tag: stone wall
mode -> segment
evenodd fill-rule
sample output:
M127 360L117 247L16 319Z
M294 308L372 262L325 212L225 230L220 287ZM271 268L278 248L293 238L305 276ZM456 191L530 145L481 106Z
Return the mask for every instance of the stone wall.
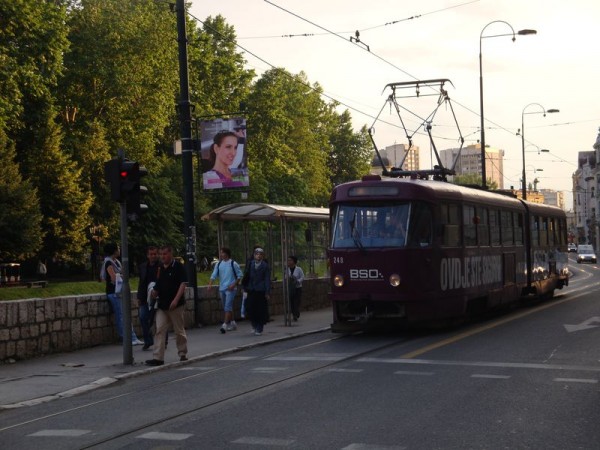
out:
M67 352L98 345L117 342L118 337L109 308L109 304L104 294L96 294L58 298L0 301L0 361L26 359L53 353ZM207 326L221 323L223 315L217 290L213 289L209 296L206 287L198 287L199 307L195 308L192 289L186 290L185 320L186 328L196 325L195 315L199 314L197 322ZM303 284L302 310L316 310L330 307L327 299L328 285L328 278L305 280ZM275 282L271 293L270 310L271 315L283 315L282 282ZM137 307L132 309L132 319L136 333L141 336ZM238 318L241 304L241 290L235 300L235 314ZM135 304L135 293L132 293L132 303Z

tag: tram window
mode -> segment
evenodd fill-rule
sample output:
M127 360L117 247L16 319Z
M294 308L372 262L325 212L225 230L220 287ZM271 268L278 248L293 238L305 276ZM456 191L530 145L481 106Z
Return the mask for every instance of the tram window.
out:
M463 207L463 226L464 246L474 246L477 244L476 221L475 209L473 206L465 205Z
M478 244L481 246L490 246L489 231L489 223L488 212L487 208L477 208L476 212L477 216L476 223L477 221L477 230Z
M461 222L460 205L456 204L442 204L440 208L441 214L440 220L443 230L442 245L446 247L456 247L461 245Z
M432 215L430 207L424 203L414 203L410 220L409 227L408 246L417 247L427 247L431 245L432 241Z
M555 223L553 218L548 218L548 244L553 247L556 240L555 237L556 232Z
M566 233L567 228L565 219L560 218L562 219L559 219L559 244L563 246L567 244Z
M501 227L502 241L503 245L514 245L514 235L513 226L512 211L501 211Z
M489 210L489 220L491 243L492 246L500 246L500 215L499 211L495 210Z
M531 242L533 246L539 246L539 235L540 237L539 228L539 218L536 216L532 216L534 217L531 217L530 229L531 233Z
M513 216L514 222L515 240L515 244L520 245L524 244L523 243L523 215L519 213L514 213Z
M542 246L547 246L548 244L548 218L540 217L539 219L540 229L539 238L540 236L539 245Z

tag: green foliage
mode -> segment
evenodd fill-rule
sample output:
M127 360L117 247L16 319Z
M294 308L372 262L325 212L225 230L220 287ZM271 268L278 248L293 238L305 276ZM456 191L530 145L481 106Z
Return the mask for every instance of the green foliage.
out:
M150 175L142 181L149 188L148 213L129 226L130 256L133 261L141 259L148 244L171 243L181 255L184 247L181 160L170 156L173 139L179 138L179 122L176 106L179 96L178 51L176 17L166 3L149 0L0 0L0 124L7 133L0 135L0 154L6 170L0 175L0 252L0 257L23 258L36 253L41 260L55 258L72 266L83 262L92 248L90 226L103 226L102 242L120 239L118 205L110 200L104 178L104 163L123 149L127 157L146 166ZM196 117L230 117L241 112L248 120L248 148L251 184L250 200L284 204L317 206L327 204L331 185L359 177L368 171L370 145L364 128L354 134L349 113L337 114L336 105L324 102L319 84L309 85L305 73L294 75L282 69L272 69L256 79L236 44L236 30L221 16L207 18L200 27L188 16L188 38L190 94ZM215 207L240 200L239 192L195 196L195 205L198 255L214 253L216 230L215 223L199 221L201 216Z
M476 174L472 173L468 173L460 175L455 175L453 183L461 185L467 185L481 186L482 182L481 175ZM489 178L487 178L487 186L489 190L498 190L498 185L496 181L493 181Z
M43 260L52 259L73 263L82 263L85 259L85 255L88 245L87 231L89 223L88 213L92 200L90 193L81 189L82 181L82 170L71 160L69 156L61 151L62 134L57 125L49 118L45 126L40 128L35 136L36 147L40 150L30 157L30 166L37 168L31 171L31 180L38 190L43 217L42 226L45 236L44 244L41 253Z
M31 256L41 247L42 241L41 223L42 217L36 191L29 181L23 179L19 171L19 167L15 160L15 153L14 146L10 144L1 126L0 129L0 160L3 164L0 173L0 261L20 260Z

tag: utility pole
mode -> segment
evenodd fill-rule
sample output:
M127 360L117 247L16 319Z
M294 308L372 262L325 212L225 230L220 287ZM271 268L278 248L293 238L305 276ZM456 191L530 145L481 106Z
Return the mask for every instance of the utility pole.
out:
M191 105L189 95L188 61L187 48L186 19L185 0L176 0L178 39L179 68L180 78L180 99L179 103L180 133L182 145L182 167L184 195L184 219L185 249L186 255L185 262L188 284L193 290L195 314L196 322L199 322L199 307L197 295L196 260L196 235L194 211L193 180L193 151Z

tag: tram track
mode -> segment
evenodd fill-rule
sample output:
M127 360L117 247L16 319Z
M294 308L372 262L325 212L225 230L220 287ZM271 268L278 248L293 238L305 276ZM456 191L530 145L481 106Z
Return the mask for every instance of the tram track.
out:
M174 420L225 404L265 390L292 382L306 376L317 373L356 358L363 357L411 340L412 336L404 336L400 338L396 337L392 340L369 348L364 351L358 352L333 360L325 360L316 366L251 387L193 407L183 409L172 414L158 417L154 420L133 426L91 443L85 443L80 448L93 448L104 445L145 429L151 429L157 425ZM72 414L85 415L88 410L91 416L93 408L122 400L128 397L143 395L152 393L174 384L210 376L222 372L240 367L248 363L247 359L246 360L229 361L224 365L190 375L180 376L164 381L147 385L141 388L133 389L123 393L58 411L0 428L0 433L25 427L48 420L59 420L61 416L67 418ZM265 354L252 359L253 362L272 359L323 345L338 340L349 338L353 334L343 334L333 336L313 342L307 343Z

